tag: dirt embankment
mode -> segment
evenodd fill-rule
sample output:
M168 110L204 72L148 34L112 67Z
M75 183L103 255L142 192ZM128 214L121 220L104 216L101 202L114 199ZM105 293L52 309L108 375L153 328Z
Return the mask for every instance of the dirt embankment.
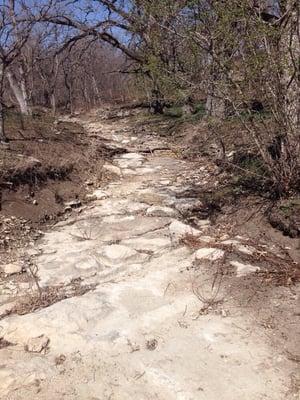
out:
M200 200L202 205L189 216L191 223L195 216L200 215L204 218L209 218L213 220L215 225L226 225L238 235L246 234L257 240L263 238L271 243L275 242L289 252L292 258L298 262L300 261L300 193L294 192L284 198L274 198L272 188L254 147L240 122L234 119L226 121L221 126L213 127L207 120L193 116L188 116L184 118L163 118L158 132L162 136L173 142L173 146L177 147L179 157L193 162L198 166L194 170L206 168L209 172L206 179L200 182L196 179L190 179L189 198Z
M8 114L6 130L10 141L8 147L0 147L0 251L4 254L9 250L24 245L32 237L39 237L39 231L46 224L52 223L74 209L76 213L76 206L84 202L86 194L108 177L103 175L102 167L105 158L109 156L100 140L87 137L81 125L72 122L55 119L44 112L40 111L24 121L25 126L21 127L18 114Z

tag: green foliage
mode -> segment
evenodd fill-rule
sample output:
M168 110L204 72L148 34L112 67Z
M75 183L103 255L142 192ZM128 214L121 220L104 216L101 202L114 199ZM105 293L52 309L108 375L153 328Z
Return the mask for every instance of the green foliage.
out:
M194 109L193 114L199 116L199 117L204 116L206 111L205 107L205 103L203 102L199 102L194 105Z

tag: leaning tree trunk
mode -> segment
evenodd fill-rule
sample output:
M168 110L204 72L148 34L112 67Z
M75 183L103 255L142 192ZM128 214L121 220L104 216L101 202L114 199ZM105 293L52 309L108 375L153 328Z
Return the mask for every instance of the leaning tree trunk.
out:
M5 71L4 66L2 62L0 62L0 142L4 143L8 142L8 140L5 133L4 120L4 104L3 100L4 86L4 73Z
M12 71L8 71L7 75L10 86L18 103L20 108L21 114L26 115L31 115L31 109L29 105L28 97L26 88L26 84L24 81L23 77L20 77L20 82L18 82L17 78Z

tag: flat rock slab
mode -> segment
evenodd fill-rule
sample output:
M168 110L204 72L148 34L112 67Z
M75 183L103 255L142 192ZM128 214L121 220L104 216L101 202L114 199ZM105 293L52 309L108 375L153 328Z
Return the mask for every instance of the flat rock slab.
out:
M43 245L42 254L35 257L37 267L41 286L54 285L65 283L70 283L72 280L80 278L89 278L94 275L102 275L107 272L106 267L109 266L113 267L122 261L122 251L127 254L134 252L134 248L125 250L121 247L107 247L107 243L140 237L149 233L158 231L168 226L171 222L171 218L161 217L155 217L116 215L111 216L100 218L101 219L89 217L87 220L83 219L53 231L46 233L42 241ZM148 256L147 254L134 253L131 258L130 263L144 263ZM113 260L112 254L114 252L120 256L120 260ZM124 259L122 263L126 266L129 260Z
M117 264L124 263L128 264L137 263L142 263L146 261L149 257L148 255L138 252L132 248L128 246L115 244L115 245L104 246L101 250L97 252L99 261L100 263L104 263L107 266L114 266Z
M171 242L170 238L164 237L148 238L142 237L139 237L135 238L129 239L122 241L122 243L131 247L138 251L145 252L151 252L155 253L167 249L171 247Z

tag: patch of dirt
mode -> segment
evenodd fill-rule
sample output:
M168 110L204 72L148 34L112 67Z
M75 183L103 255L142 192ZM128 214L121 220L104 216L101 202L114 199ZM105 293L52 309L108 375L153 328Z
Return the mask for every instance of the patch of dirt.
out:
M270 204L260 198L253 196L238 199L235 203L228 204L222 208L222 212L217 215L215 221L216 225L227 226L233 234L250 237L255 242L263 242L270 245L273 245L285 252L291 259L291 261L300 262L300 242L298 237L292 237L285 235L279 230L271 226L269 219L268 212Z

